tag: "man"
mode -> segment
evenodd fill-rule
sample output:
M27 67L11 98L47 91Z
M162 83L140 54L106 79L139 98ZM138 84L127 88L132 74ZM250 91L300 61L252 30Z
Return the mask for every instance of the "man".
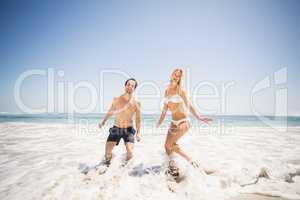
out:
M109 166L112 156L112 152L114 147L119 144L120 140L123 139L126 148L127 154L127 161L133 157L134 137L135 134L138 142L141 140L140 129L141 116L140 107L140 102L136 101L133 96L133 93L137 86L137 81L133 78L131 78L125 81L125 93L118 97L115 97L109 110L101 123L99 123L99 128L103 127L108 119L115 113L115 117L114 126L109 129L109 136L108 136L105 148L105 164ZM136 132L133 126L133 121L132 119L135 114L136 120Z

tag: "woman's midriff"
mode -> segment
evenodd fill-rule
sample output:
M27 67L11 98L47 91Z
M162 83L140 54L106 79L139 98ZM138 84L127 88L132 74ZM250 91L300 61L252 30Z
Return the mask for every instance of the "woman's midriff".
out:
M170 110L172 113L172 120L173 120L177 121L182 119L187 118L187 114L184 112L181 111L185 109L182 108L182 105L171 105L173 104L169 105Z
M172 120L177 121L188 117L187 116L185 113L181 112L172 112Z

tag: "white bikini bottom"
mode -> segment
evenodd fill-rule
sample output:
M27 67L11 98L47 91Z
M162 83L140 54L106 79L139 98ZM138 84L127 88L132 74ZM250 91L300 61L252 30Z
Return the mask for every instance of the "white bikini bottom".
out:
M187 118L182 118L184 119L176 120L171 120L172 124L176 125L174 126L178 126L182 123L185 122L189 122L189 119Z

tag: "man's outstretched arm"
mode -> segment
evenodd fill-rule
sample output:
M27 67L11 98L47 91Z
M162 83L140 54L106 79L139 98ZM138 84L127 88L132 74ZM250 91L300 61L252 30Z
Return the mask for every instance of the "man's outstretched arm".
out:
M105 124L108 119L113 115L115 108L115 99L114 99L110 108L107 113L103 119L101 123L99 123L99 128L102 128Z

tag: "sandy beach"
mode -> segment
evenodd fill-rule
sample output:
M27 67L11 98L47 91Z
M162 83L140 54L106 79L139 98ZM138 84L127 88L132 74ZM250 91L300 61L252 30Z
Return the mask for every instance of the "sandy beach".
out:
M153 130L147 124L143 129L143 135L142 142L136 144L133 164L125 168L120 168L125 151L122 143L115 149L112 165L104 175L98 175L91 169L87 176L81 173L84 167L93 167L102 159L107 132L108 126L102 132L97 129L82 130L73 124L59 123L31 123L11 122L9 123L0 123L1 162L0 167L0 199L62 199L66 198L93 199L123 199L125 192L130 200L145 198L150 199L165 198L177 200L182 199L195 199L266 200L300 199L300 179L298 175L289 178L293 181L287 182L287 176L300 170L300 127L291 127L288 133L283 134L266 127L237 127L235 131L224 135L213 134L203 130L199 131L197 127L193 127L180 143L205 169L216 172L212 175L203 177L182 159L177 159L181 172L186 178L176 186L178 188L175 193L170 192L167 187L168 183L164 173L166 158L163 146L166 129ZM263 167L266 171L268 178L262 177L254 184ZM90 127L96 127L96 123ZM255 195L256 192L263 195ZM249 186L241 187L248 184Z

